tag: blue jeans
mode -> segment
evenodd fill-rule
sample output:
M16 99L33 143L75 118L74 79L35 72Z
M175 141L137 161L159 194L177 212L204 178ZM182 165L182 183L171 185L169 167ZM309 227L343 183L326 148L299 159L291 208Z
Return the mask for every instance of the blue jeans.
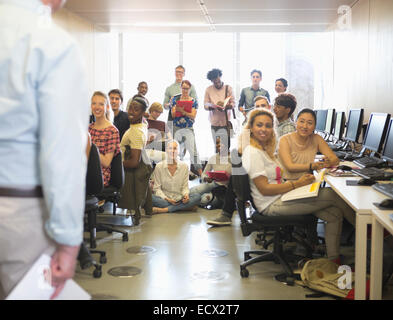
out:
M203 200L203 196L209 194L214 189L218 187L220 187L221 186L214 181L210 183L202 183L190 189L190 195L193 194L198 194L200 195L202 200ZM214 197L209 204L214 207L222 207L222 201Z
M199 204L201 198L200 194L189 194L189 200L186 204L182 203L182 202L176 205L173 205L167 201L155 195L152 195L152 197L153 207L166 208L168 208L168 212L172 212L185 210L190 208Z

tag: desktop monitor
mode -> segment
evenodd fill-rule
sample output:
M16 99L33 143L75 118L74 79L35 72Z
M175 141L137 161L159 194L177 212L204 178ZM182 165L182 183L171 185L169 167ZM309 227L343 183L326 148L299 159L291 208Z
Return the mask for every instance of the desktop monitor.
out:
M390 119L390 114L386 113L371 113L364 140L363 143L363 147L375 152L380 152L382 148L386 133L388 124Z
M349 114L347 126L345 138L346 140L354 142L358 142L359 137L361 132L363 122L363 118L364 110L362 109L354 109L349 111Z
M325 130L324 130L327 134L331 134L333 130L335 111L335 109L328 109L327 112L326 119Z
M334 136L337 140L341 140L342 138L345 126L345 112L337 112L335 118L334 132Z
M389 126L386 134L386 138L382 154L382 158L388 161L393 162L393 117L391 120L390 118Z
M327 110L318 110L317 113L317 118L316 127L315 129L320 132L324 132L325 130L327 114Z

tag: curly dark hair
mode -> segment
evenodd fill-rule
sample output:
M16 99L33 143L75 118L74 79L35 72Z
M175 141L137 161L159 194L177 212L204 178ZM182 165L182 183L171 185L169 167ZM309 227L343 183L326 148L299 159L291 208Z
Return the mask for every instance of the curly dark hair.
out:
M207 79L211 81L212 81L217 78L222 76L222 71L219 69L214 69L210 70L207 74Z

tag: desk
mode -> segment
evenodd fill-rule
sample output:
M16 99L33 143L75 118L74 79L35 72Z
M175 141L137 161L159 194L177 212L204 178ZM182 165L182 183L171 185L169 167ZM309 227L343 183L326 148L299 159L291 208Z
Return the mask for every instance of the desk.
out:
M393 221L390 220L389 215L393 213L393 210L385 210L374 209L372 212L372 233L371 256L370 285L370 300L380 300L382 297L382 284L383 262L383 238L384 228L393 234Z
M366 300L366 272L367 267L366 263L367 253L367 225L372 223L372 210L377 209L373 204L373 202L380 202L387 197L370 186L346 186L346 180L357 180L361 177L335 177L326 175L325 180L332 188L356 213L356 227L355 250L355 300Z

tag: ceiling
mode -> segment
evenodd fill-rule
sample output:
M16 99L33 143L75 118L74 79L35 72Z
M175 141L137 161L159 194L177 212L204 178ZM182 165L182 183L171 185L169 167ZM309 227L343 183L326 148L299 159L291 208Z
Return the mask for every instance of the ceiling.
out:
M99 27L109 31L132 32L206 32L210 31L223 32L272 32L276 31L285 32L291 31L306 32L325 31L330 24L335 22L338 17L338 8L342 5L352 5L358 0L147 0L143 1L123 0L68 0L65 7L74 13L90 21Z

